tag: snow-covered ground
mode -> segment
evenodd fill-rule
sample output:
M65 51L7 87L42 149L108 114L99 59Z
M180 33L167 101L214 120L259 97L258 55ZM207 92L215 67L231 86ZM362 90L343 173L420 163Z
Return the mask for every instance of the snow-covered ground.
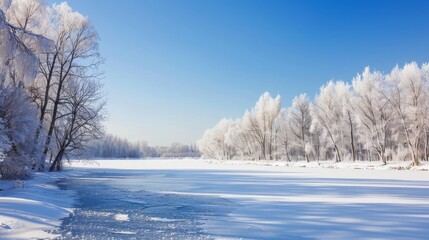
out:
M74 199L73 193L69 191L62 191L55 185L55 181L64 178L68 178L77 174L77 172L69 172L65 173L37 173L33 180L21 181L0 181L0 210L0 239L39 239L52 238L56 236L52 231L62 224L60 218L66 217L73 211L70 208Z
M320 168L345 169L356 169L379 170L401 170L424 171L429 171L429 162L423 162L418 166L412 165L410 161L389 161L388 164L384 164L380 161L355 161L357 162L346 161L337 163L333 160L319 161L320 162L314 161L307 162L305 161L291 161L291 162L284 160L211 160L208 162L215 164L240 165L252 165L267 166L290 167L297 167Z
M344 165L342 169L311 167L290 167L259 165L250 162L236 161L230 162L189 159L175 160L100 160L89 164L75 160L71 167L74 171L65 172L63 177L73 175L75 192L83 203L76 205L76 215L66 219L61 229L64 238L72 238L80 231L88 231L88 225L109 224L107 229L111 229L111 235L101 235L115 239L131 239L140 238L155 239L161 236L192 239L209 238L234 239L427 239L429 218L429 173L425 171L391 170L381 167L368 167L377 171L366 169L363 165L356 168ZM22 188L0 192L0 223L9 226L0 231L0 238L19 238L23 236L46 237L38 232L29 233L32 228L40 228L37 224L46 218L52 227L60 224L56 219L68 214L73 191L60 192L52 186L46 184L51 174L40 174ZM55 191L59 199L53 199L54 194L39 194L44 191ZM88 199L88 193L94 198L111 199L104 202ZM81 226L76 216L86 217ZM111 224L115 224L121 228L114 228ZM155 229L157 235L150 235ZM94 240L98 235L91 235Z

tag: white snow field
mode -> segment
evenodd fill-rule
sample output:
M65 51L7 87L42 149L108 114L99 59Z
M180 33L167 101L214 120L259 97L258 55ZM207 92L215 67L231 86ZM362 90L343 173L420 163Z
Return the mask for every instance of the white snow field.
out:
M50 231L57 229L61 224L60 218L66 217L73 211L70 208L74 200L74 196L72 192L68 191L62 191L54 184L58 179L72 177L77 173L69 172L65 173L36 173L34 179L26 181L0 181L0 210L0 239L49 239L58 236Z
M98 239L139 239L143 236L149 236L143 239L184 239L214 238L219 239L405 239L429 239L429 171L312 168L302 167L260 166L243 162L228 162L191 159L175 160L99 160L90 164L80 161L73 162L69 172L62 173L84 182L76 182L74 191L87 197L91 193L97 198L114 199L105 206L116 205L111 209L105 209L94 199L95 208L82 197L83 204L75 204L75 216L92 217L85 220L65 218L60 234L65 239L97 239L96 235L72 235L85 228L73 228L73 224L97 225L97 221L110 224L108 228L100 228L104 232L108 229L112 235L98 235ZM51 192L53 187L45 184L47 176L57 177L57 175L39 174L22 189L7 190L0 193L0 239L25 239L29 237L48 238L53 236L40 231L42 225L49 230L60 224L57 219L68 214L73 191ZM106 188L97 189L98 184L115 186L110 190ZM119 201L128 201L130 209L124 209ZM150 235L152 229L156 229L157 235ZM82 190L79 185L92 187ZM136 215L142 208L147 210ZM181 226L184 230L177 234ZM191 229L189 225L198 225ZM122 227L111 227L115 224Z

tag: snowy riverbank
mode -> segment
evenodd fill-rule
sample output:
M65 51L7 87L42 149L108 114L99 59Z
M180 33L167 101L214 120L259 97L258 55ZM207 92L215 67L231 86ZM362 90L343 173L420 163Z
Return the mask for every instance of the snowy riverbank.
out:
M80 196L82 202L76 206L76 214L67 219L59 232L64 237L89 238L96 239L109 237L113 239L130 238L158 238L176 236L192 239L202 237L226 239L415 239L425 239L427 235L427 223L429 219L429 176L427 171L390 170L377 162L364 166L328 163L344 169L335 169L324 162L319 166L308 165L284 167L283 162L269 162L233 161L222 161L191 159L153 159L149 160L117 160L73 161L67 172L37 174L33 180L25 181L23 187L0 192L0 239L51 238L55 235L42 230L52 230L61 224L60 218L69 216L74 198ZM78 192L62 191L50 183L62 178L72 179L69 183Z
M68 171L60 173L36 173L33 179L24 181L0 181L0 211L0 239L51 239L58 235L53 232L61 223L61 218L66 217L73 212L71 208L74 198L73 192L60 190L54 183L63 178L74 177L80 173Z
M429 162L423 162L418 166L413 166L410 161L390 161L385 165L380 161L355 161L357 162L346 161L337 163L333 160L323 161L312 161L308 162L304 161L295 161L291 162L283 160L206 160L210 163L215 164L238 165L249 165L264 166L287 167L297 167L301 168L305 167L310 168L319 168L342 169L353 169L376 170L400 170L423 171L429 171Z

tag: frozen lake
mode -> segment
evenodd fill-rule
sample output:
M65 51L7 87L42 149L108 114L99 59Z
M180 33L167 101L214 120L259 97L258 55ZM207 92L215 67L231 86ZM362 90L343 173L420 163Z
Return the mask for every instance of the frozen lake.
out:
M266 167L262 166L242 165L210 164L203 160L104 160L95 165L86 166L80 163L73 163L74 167L89 173L82 177L60 182L60 187L74 190L77 194L74 215L64 220L60 230L64 239L258 239L427 239L429 218L429 177L427 172L335 169Z
M192 196L172 194L166 194L148 191L142 183L150 176L163 174L162 172L149 174L142 171L132 171L134 172L115 173L109 172L92 174L89 178L62 181L58 184L63 188L75 190L78 195L78 202L73 216L65 219L61 228L62 237L69 239L211 239L210 235L206 233L202 227L202 220L212 219L219 220L225 217L233 208L234 203L225 199L200 196ZM156 183L152 187L158 188Z

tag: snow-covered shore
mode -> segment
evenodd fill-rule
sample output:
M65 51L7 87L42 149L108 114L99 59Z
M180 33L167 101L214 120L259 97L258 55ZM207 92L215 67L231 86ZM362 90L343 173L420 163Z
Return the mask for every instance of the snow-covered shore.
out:
M61 218L66 217L73 212L71 207L74 200L74 196L73 192L60 190L54 183L63 178L72 177L79 173L66 171L59 173L36 173L33 179L24 181L0 181L0 211L0 239L51 239L58 235L53 232L61 223Z
M213 164L240 165L272 166L281 167L296 167L319 168L342 169L354 169L377 170L400 170L423 171L429 171L429 162L423 162L418 166L413 166L410 161L389 161L388 164L384 164L380 161L355 161L357 162L346 161L337 163L333 160L319 161L320 162L314 161L307 162L305 161L296 161L274 160L206 160Z
M332 160L314 161L307 162L305 161L268 160L235 160L237 159L227 160L206 159L188 158L174 159L168 158L164 159L160 158L143 159L144 163L153 166L161 167L164 164L149 164L158 160L166 162L170 160L178 161L178 160L182 162L178 168L185 167L190 168L189 163L196 164L194 167L201 167L206 168L211 165L224 165L225 167L234 165L243 166L263 166L270 167L293 168L318 168L339 169L384 170L394 170L425 171L429 171L429 162L421 162L420 166L415 166L409 161L390 161L386 164L384 164L380 161L350 161L336 162ZM91 168L95 169L102 168L134 169L135 164L140 165L138 159L124 159L120 160L116 159L97 159L92 161L84 160L73 161L67 166L87 169ZM119 160L121 164L117 164Z

